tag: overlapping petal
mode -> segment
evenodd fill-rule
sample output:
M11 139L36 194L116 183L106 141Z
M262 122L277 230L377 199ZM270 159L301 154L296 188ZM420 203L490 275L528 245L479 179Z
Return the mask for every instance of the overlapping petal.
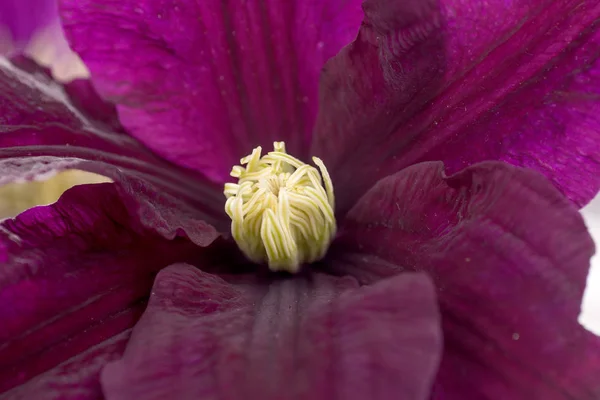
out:
M600 394L600 342L576 324L592 244L576 211L540 175L497 163L479 164L449 178L439 164L417 164L378 182L350 212L342 227L340 247L358 249L329 263L330 270L360 281L316 273L261 282L261 277L223 276L223 280L178 263L159 274L150 306L134 333L122 360L109 364L101 378L108 399L185 397L278 399L285 392L296 398L427 398L439 355L440 336L433 292L424 275L397 273L416 269L433 275L441 303L446 346L434 399L596 399ZM370 186L384 176L422 160L444 159L450 172L484 159L500 159L539 170L576 204L584 204L600 186L597 75L600 46L597 24L600 8L593 0L549 0L472 3L456 0L366 1L364 24L357 40L327 64L320 95L320 111L313 150L324 158L341 193L342 214ZM57 383L65 384L60 393L87 398L99 397L98 375L104 364L119 357L131 327L141 313L155 273L166 265L187 260L218 237L215 229L202 221L221 222L219 191L194 172L175 169L123 133L111 107L97 99L89 85L62 87L36 69L1 61L0 70L0 154L1 182L34 178L56 169L77 167L110 175L118 183L72 189L57 205L34 209L0 226L0 301L13 307L0 310L0 387L14 397L50 398ZM353 37L361 17L357 1L293 2L248 1L122 1L62 0L70 40L89 65L102 95L118 103L119 117L133 134L159 155L221 181L231 165L255 145L286 138L291 151L305 157L316 112L316 78L321 65ZM68 384L75 370L81 370L81 385Z
M319 72L325 62L355 37L362 17L359 0L261 1L182 0L175 3L165 0L124 1L62 0L62 14L65 30L73 48L84 60L101 95L117 104L121 120L131 133L160 155L173 162L202 172L219 182L227 179L230 168L259 144L270 146L274 140L285 140L290 150L298 156L305 155L316 115Z
M537 398L549 400L568 399L596 399L600 394L600 339L583 329L577 321L593 244L579 213L557 190L538 173L496 162L489 162L476 165L452 176L445 176L442 163L423 163L408 168L377 183L349 213L344 226L344 243L359 253L373 254L391 263L371 271L349 267L347 259L340 271L352 274L365 284L398 273L400 269L427 271L436 284L443 320L445 348L434 398L447 400L473 398L526 400ZM360 256L349 256L350 263Z
M114 108L100 100L88 81L76 81L64 86L53 81L46 71L27 59L20 58L13 61L0 60L0 103L3 113L0 117L0 184L26 179L36 179L61 169L76 168L98 173L117 180L126 179L145 181L159 191L172 194L188 207L195 207L205 220L216 223L223 219L221 188L212 184L198 174L178 168L155 156L147 149L123 132L117 120Z
M0 303L5 305L0 310L0 392L15 388L13 393L29 393L30 398L41 398L49 380L66 380L75 366L83 369L79 390L85 392L98 387L92 376L97 377L100 367L96 354L105 362L118 353L117 349L92 351L87 355L78 355L103 342L112 349L110 339L132 327L142 312L156 272L175 261L187 261L203 255L202 248L183 237L176 237L177 231L167 235L166 220L175 229L176 222L161 213L161 204L154 199L153 213L149 205L151 201L139 190L128 196L126 187L118 188L116 184L77 186L66 192L55 205L30 209L14 219L4 220L0 226ZM193 236L204 247L218 238L215 229L205 224L197 226ZM43 373L47 376L27 382L32 378ZM188 223L182 213L180 225ZM148 220L139 221L140 213ZM146 225L156 226L153 231Z
M347 192L340 207L343 212L374 182L409 165L426 160L443 160L451 172L482 160L501 160L539 170L578 206L592 198L600 186L600 101L599 97L600 37L597 21L600 16L600 7L595 0L520 0L477 3L458 0L383 2L379 0L366 0L366 20L357 40L327 64L321 85L320 108L313 150L331 166L334 181ZM362 166L357 174L348 174L355 164ZM395 7L396 13L385 12L384 4Z
M132 139L120 132L107 127L107 122L114 124L112 111L108 105L105 113L92 118L68 97L63 86L52 80L47 71L26 58L20 57L13 62L6 59L0 59L0 97L3 113L0 121L2 128L0 136L0 147L3 155L10 152L20 155L27 155L26 151L19 152L21 146L30 146L32 151L41 146L68 146L65 156L78 157L78 148L83 148L81 153L85 154L84 149L117 154L143 160L150 160L151 154ZM83 104L89 101L97 103L91 94L89 99L82 98ZM96 159L102 160L101 154Z
M99 344L94 346L78 355L73 357L22 385L16 387L0 396L4 400L26 400L30 399L43 400L94 400L103 399L99 376L102 369L106 364L121 357L131 333L131 328L123 332L107 339Z
M302 276L261 281L259 277L227 276L228 282L187 265L174 265L162 271L157 277L148 308L134 330L122 360L108 365L102 373L102 384L107 400L130 399L196 398L215 399L366 399L428 399L441 348L441 334L433 288L426 275L406 274L360 289L354 279L333 277L318 273Z

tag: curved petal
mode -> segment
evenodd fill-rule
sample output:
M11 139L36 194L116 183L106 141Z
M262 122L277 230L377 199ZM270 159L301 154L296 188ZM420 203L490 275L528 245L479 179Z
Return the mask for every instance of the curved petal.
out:
M65 87L51 80L47 71L27 59L19 58L12 63L0 58L0 102L3 114L0 120L0 184L23 179L36 179L59 169L74 168L82 169L108 176L116 180L123 176L146 180L162 190L173 195L204 213L205 219L216 223L224 217L222 189L195 173L177 168L155 156L132 138L126 135L118 123L114 109L101 101L87 81L75 81Z
M290 399L323 400L335 398L346 399L428 399L441 348L438 313L431 283L424 274L405 274L368 287L358 288L355 279L336 278L321 274L230 284L219 278L186 265L173 265L158 274L147 311L135 328L122 360L106 366L102 374L102 384L107 400L132 399L196 398L217 399Z
M49 380L66 380L73 366L85 367L85 372L72 384L84 392L99 387L92 377L97 375L101 366L96 364L96 356L78 355L98 344L101 349L89 350L95 355L99 350L103 364L120 351L111 347L111 338L132 327L142 312L156 272L172 262L185 261L202 254L202 249L184 238L167 239L144 226L135 210L128 209L132 203L115 184L81 185L68 191L53 205L30 209L14 219L4 220L0 226L0 304L4 305L0 310L0 393L15 387L14 393L29 393L31 398L41 398ZM196 228L196 240L204 232L204 247L216 240L217 235L212 227L204 225ZM144 216L156 222L156 230L164 235L164 224L159 211L151 215L147 211ZM45 377L28 381L43 372ZM102 350L106 344L112 349ZM160 203L155 208L160 210Z
M342 227L344 234L344 248L375 255L391 262L392 266L379 265L373 270L342 268L341 273L350 273L365 283L398 273L397 265L407 270L427 271L437 286L443 321L445 348L438 378L435 399L446 400L479 398L505 400L543 399L547 400L596 399L600 396L598 381L600 370L600 339L583 329L577 321L590 260L594 246L579 213L557 190L538 173L497 162L476 164L453 176L445 176L442 163L422 163L408 168L377 183L350 212Z
M361 20L360 0L321 0L299 1L252 0L243 2L214 0L207 1L185 0L62 0L62 14L65 30L72 47L84 60L101 95L117 104L121 120L133 135L157 153L173 162L200 171L220 183L227 179L232 166L259 144L270 147L274 140L285 140L291 152L300 158L305 155L316 115L319 72L325 62L354 38Z
M539 170L578 206L591 199L600 186L600 85L600 35L597 20L600 16L600 6L596 0L495 0L477 4L460 0L436 0L431 12L415 16L413 10L421 1L402 2L405 19L398 19L390 26L387 15L379 13L381 0L370 0L365 3L367 19L356 41L327 64L322 80L320 110L315 134L314 153L321 155L332 171L334 182L345 191L346 204L341 204L344 211L377 180L417 162L442 160L452 173L481 160L501 160Z
M143 228L159 235L166 239L170 240L180 237L185 237L198 246L205 247L211 244L222 232L223 224L216 227L211 226L205 219L205 215L178 198L162 191L143 179L138 179L134 177L128 177L123 175L115 182L115 187L123 203L129 211L133 219L137 218Z

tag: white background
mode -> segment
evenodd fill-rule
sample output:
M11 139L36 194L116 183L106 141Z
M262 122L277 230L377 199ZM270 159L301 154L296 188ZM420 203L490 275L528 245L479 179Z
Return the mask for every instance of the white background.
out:
M592 260L592 267L588 279L588 285L584 297L582 307L582 313L580 317L580 321L586 328L599 335L600 335L600 258L597 253ZM591 234L595 241L598 253L600 246L600 195L598 195L591 203L582 210L583 215Z

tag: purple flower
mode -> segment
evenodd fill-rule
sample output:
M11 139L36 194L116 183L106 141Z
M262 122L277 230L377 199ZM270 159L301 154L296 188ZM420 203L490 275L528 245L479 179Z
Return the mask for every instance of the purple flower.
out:
M599 133L600 7L595 0L525 0L474 2L451 0L366 0L362 14L359 1L62 0L61 13L68 39L91 70L93 88L84 80L61 87L28 60L0 61L0 183L33 178L57 169L78 168L103 173L116 183L75 187L52 206L34 208L0 225L0 388L6 398L59 399L290 399L595 399L599 398L600 339L582 329L576 321L593 245L576 207L594 197L600 182ZM259 145L266 148L283 139L290 154L307 162L312 155L322 158L334 183L338 232L325 257L293 274L274 274L245 260L230 236L222 188L233 165Z

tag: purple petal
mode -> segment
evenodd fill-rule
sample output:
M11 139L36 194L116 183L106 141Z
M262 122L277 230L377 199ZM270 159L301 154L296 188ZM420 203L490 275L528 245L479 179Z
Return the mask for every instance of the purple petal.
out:
M161 191L155 186L145 180L121 175L115 184L116 189L129 212L144 229L158 234L164 238L171 240L180 237L188 238L195 244L202 247L210 245L229 224L225 221L219 220L218 231L204 220L207 215L176 197Z
M443 318L445 349L437 383L436 400L477 399L520 400L597 399L600 395L600 339L583 329L577 321L591 255L594 251L593 243L578 212L557 190L538 173L496 162L476 164L453 176L445 176L442 163L423 163L408 168L377 183L350 212L342 227L346 248L357 249L359 253L373 254L405 269L429 272L436 284ZM365 283L398 273L398 267L379 265L377 270L368 271L363 268L342 268L342 273L350 273Z
M20 47L26 44L38 30L43 28L53 21L57 19L56 0L3 0L0 3L0 34L3 29L7 30L15 44Z
M430 8L426 9L423 1L387 2L370 0L365 3L366 21L357 40L326 65L321 87L320 115L316 129L313 152L322 155L337 185L346 191L340 210L346 211L360 195L377 180L417 162L443 160L451 173L482 160L501 160L538 170L553 182L573 202L581 206L594 196L600 186L600 109L598 77L600 70L600 35L596 21L600 16L600 5L595 0L496 0L479 3L451 0L428 1ZM396 13L389 12L389 7L395 7Z
M359 0L262 1L252 0L241 3L235 1L155 0L63 0L61 4L65 30L72 46L90 69L93 79L101 94L117 104L121 120L134 136L168 160L199 171L220 182L226 179L232 166L259 144L270 147L275 140L286 140L289 150L299 157L305 155L316 115L318 90L318 75L324 63L355 37L362 17Z
M349 399L428 399L441 348L438 314L431 284L424 274L404 274L368 287L358 288L355 280L318 274L264 282L256 281L232 284L187 265L174 265L160 272L156 280L147 310L134 330L122 360L108 365L102 373L102 384L107 400L132 399L196 398L209 399L277 399L288 398L313 400L338 398Z
M48 87L52 88L61 85L65 96L61 98L60 93L55 93L54 97L58 100L66 100L66 106L70 106L74 108L96 123L101 124L102 128L110 132L123 133L124 129L119 122L117 113L114 105L103 100L99 95L89 79L77 79L64 83L52 83L53 78L52 73L50 68L42 66L28 56L24 55L15 55L10 58L10 63L7 68L17 67L12 73L12 78L17 79L19 72L24 72L30 74L40 82L36 83L41 86L42 91L51 92Z
M117 180L124 176L147 181L161 190L173 195L204 212L204 219L217 223L223 216L221 187L212 184L197 174L177 168L156 157L132 138L123 133L115 118L114 109L100 100L86 81L74 82L64 87L50 79L47 72L28 60L21 58L12 63L0 60L0 102L3 114L0 120L0 185L22 179L35 179L53 171L70 168L78 168L102 174ZM67 91L73 98L67 96Z
M114 336L59 365L43 374L36 377L26 383L13 389L2 395L2 400L27 400L31 399L40 400L97 400L104 399L99 379L101 370L108 362L121 358L132 329L128 329L122 333Z
M56 204L30 209L14 219L2 221L0 228L0 303L11 306L0 307L0 392L24 384L28 386L15 391L44 392L44 385L38 386L39 380L26 383L31 378L47 371L50 376L62 376L62 362L78 362L73 358L90 348L132 327L142 312L156 272L163 267L177 261L185 261L198 256L201 248L182 238L168 240L143 226L150 221L139 221L137 210L129 210L135 199L125 197L124 188L118 189L115 183L79 186L67 191ZM217 238L215 230L205 224L196 228L193 236L199 241L200 229L204 229L204 247ZM159 202L152 216L147 212L142 215L157 222L156 232L165 233ZM140 195L137 207L148 209L148 201ZM80 384L85 386L92 381L84 380Z

